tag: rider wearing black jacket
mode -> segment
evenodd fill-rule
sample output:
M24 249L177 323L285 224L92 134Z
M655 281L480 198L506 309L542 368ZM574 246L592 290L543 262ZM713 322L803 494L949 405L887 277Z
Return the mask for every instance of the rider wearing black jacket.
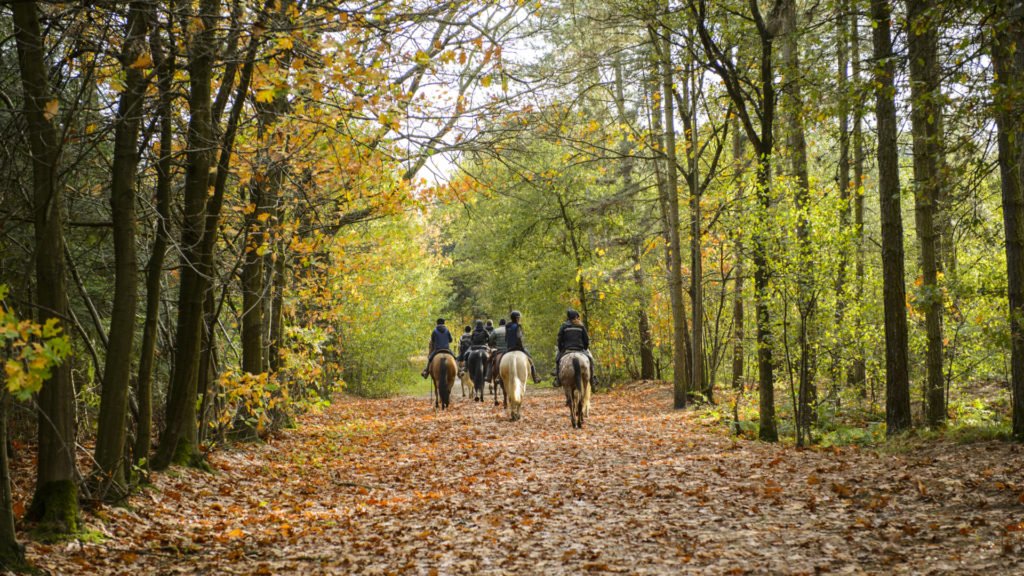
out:
M536 373L532 357L526 349L523 339L523 332L520 323L521 314L517 311L513 311L510 315L511 320L506 326L506 341L509 352L514 351L520 351L526 354L530 361L531 372L534 382L541 382Z
M457 360L461 361L465 361L469 351L472 347L487 346L489 339L489 335L484 328L484 324L482 320L476 320L474 329L469 335L469 340L468 345L464 347L460 347L460 353Z
M556 381L561 358L568 352L576 351L584 353L588 358L590 362L591 374L593 379L595 364L593 357L589 350L589 336L586 327L581 321L579 313L570 308L567 312L567 319L560 327L557 339L558 350L555 361Z

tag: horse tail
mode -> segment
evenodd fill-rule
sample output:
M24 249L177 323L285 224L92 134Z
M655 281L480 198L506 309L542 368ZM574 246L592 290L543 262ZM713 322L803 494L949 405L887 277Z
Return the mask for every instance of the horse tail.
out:
M576 390L582 395L583 388L582 379L582 373L580 363L578 356L574 355L572 359Z
M447 407L450 399L450 389L448 385L447 375L448 365L447 358L441 356L440 361L440 371L438 386L442 407Z

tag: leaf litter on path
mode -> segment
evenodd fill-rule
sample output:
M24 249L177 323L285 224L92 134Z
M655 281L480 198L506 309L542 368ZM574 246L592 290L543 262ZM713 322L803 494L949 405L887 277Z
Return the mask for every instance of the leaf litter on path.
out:
M691 412L673 412L668 388L639 384L596 396L584 430L572 430L562 394L554 390L529 390L520 422L508 422L501 409L457 398L450 412L435 412L427 399L404 397L376 401L342 396L323 413L306 415L297 427L264 444L235 447L211 455L216 474L184 470L154 476L155 487L132 497L128 508L103 507L87 520L109 536L102 542L45 545L29 541L27 555L36 566L56 573L135 574L215 573L220 574L821 574L1024 574L1024 480L1021 445L999 443L967 445L934 444L904 455L856 449L798 450L728 437L721 429L704 426Z

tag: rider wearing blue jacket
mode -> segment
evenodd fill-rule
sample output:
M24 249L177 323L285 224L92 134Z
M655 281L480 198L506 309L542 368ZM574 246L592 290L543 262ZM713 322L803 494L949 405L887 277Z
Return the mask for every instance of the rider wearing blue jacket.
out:
M446 352L451 354L450 346L453 340L453 337L445 325L445 321L442 317L436 320L436 327L431 333L427 366L421 373L422 378L427 378L430 364L434 356L440 352Z

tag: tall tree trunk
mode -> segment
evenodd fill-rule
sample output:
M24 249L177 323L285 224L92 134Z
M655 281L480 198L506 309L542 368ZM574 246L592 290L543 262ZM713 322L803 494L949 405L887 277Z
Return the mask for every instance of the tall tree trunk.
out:
M894 82L895 66L891 35L891 6L889 0L871 0L871 15L874 22L873 41L875 64L874 75L878 140L877 146L882 256L884 318L886 346L886 413L887 435L895 435L911 426L908 355L903 234L897 141L897 125Z
M810 427L812 420L812 408L816 394L813 383L813 353L809 335L815 311L813 260L813 249L810 242L810 223L809 206L810 188L805 130L803 120L803 106L801 86L801 74L798 50L798 18L796 2L788 2L783 14L782 59L781 64L788 88L784 101L787 146L790 157L790 171L796 182L794 193L794 206L797 212L796 232L798 243L800 273L798 278L800 319L798 344L799 350L797 425L797 446L803 446L810 441Z
M852 136L853 158L853 204L855 256L855 301L859 304L863 303L865 278L864 209L865 165L866 156L864 147L863 128L864 103L861 94L861 64L860 55L859 0L850 0L850 37L852 92L857 96L853 103L853 121ZM862 396L866 396L866 368L865 353L862 343L863 323L862 314L858 311L854 321L855 344L854 359L848 370L847 382L859 389Z
M34 204L36 289L40 324L52 319L59 322L68 317L63 231L63 196L57 175L60 150L54 121L59 100L51 96L38 10L35 2L18 2L11 5L21 79L23 87L26 122L31 155L33 200ZM37 481L28 517L41 523L56 533L77 532L79 519L77 482L78 477L75 459L75 421L74 394L69 363L62 363L52 369L51 378L44 383L39 394Z
M992 57L995 70L994 90L1004 222L1005 229L1011 351L1012 434L1016 440L1024 440L1024 120L1024 91L1024 48L1024 0L999 0L996 4L996 11L992 41Z
M925 312L927 340L926 363L926 417L929 425L938 426L945 422L946 416L943 370L943 343L942 326L943 298L938 282L942 253L939 220L940 198L944 197L944 153L942 126L944 109L938 58L938 19L942 14L931 0L907 0L908 27L908 54L911 81L915 208L917 237L920 245L920 259L923 279L919 294L919 306Z
M243 307L241 329L243 371L253 374L263 373L267 369L266 346L264 340L264 323L265 301L269 296L266 292L264 267L267 260L268 244L268 230L272 207L284 176L285 162L276 160L271 151L273 144L273 128L279 117L289 106L288 94L280 91L270 103L257 103L257 164L258 168L249 185L250 202L254 209L246 218L246 236L244 260L241 273ZM279 15L285 14L292 2L282 1L279 7ZM291 60L291 50L283 56L282 68L287 68ZM268 19L269 3L260 19ZM254 57L255 44L250 44L249 53ZM278 150L279 156L285 156L288 150Z
M839 146L837 185L840 201L839 225L840 231L845 234L849 230L852 210L851 193L853 187L851 181L850 132L849 43L849 7L846 2L839 2L836 8L836 27L835 34L837 49L837 87L838 99L837 106ZM841 328L845 320L848 294L847 274L849 255L846 249L839 254L839 264L834 287L836 300L835 317L835 328ZM831 370L834 382L839 382L842 348L838 349L833 355Z
M135 63L147 53L146 36L148 29L147 7L141 1L130 2L126 22L126 37L121 54L122 66L125 76L125 89L120 98L115 133L111 188L111 198L114 244L115 274L108 347L103 377L95 455L101 498L112 501L121 499L126 493L124 462L128 397L133 355L138 281L135 245L136 226L135 207L135 175L139 157L137 141L147 80L142 66Z
M674 393L674 407L678 409L685 408L690 387L690 351L685 316L685 303L683 299L681 260L681 247L679 231L678 174L675 134L675 115L672 95L674 79L671 51L670 29L664 27L659 31L652 31L652 39L658 46L662 86L663 126L666 163L664 190L667 232L670 255L669 288L673 319Z
M171 91L175 66L173 50L166 50L158 27L154 18L150 46L156 68L160 125L159 148L156 164L156 224L155 237L146 269L146 309L140 353L136 395L138 406L137 428L133 453L133 464L137 466L148 465L152 443L153 389L153 377L155 362L155 351L158 336L163 266L170 235L170 200L172 179L171 175L173 147L173 124L172 111L173 95ZM173 30L173 16L172 21L168 22L167 30Z
M637 333L639 345L640 367L640 379L651 380L655 378L654 343L647 308L650 296L646 284L642 266L643 246L643 236L638 233L632 237L633 279L637 292ZM634 164L633 154L635 146L629 139L624 137L619 141L620 173L623 194L631 194L635 186L632 175ZM621 60L616 56L613 66L615 77L615 102L618 119L621 124L627 124L630 120L627 114L623 73Z
M760 56L758 75L760 102L748 103L747 90L732 60L715 41L707 23L707 0L701 0L694 8L697 31L711 67L719 74L736 109L737 115L753 146L757 159L755 179L759 217L763 220L768 217L772 201L771 177L776 105L775 73L773 59L773 44L781 24L781 15L792 0L775 0L767 19L762 13L758 2L750 1L751 18L758 29ZM770 318L770 283L771 273L766 246L767 238L764 221L755 226L752 236L752 257L754 268L760 420L759 439L766 441L777 441L778 434L774 402L774 377L772 329ZM753 113L747 109L751 106L756 106Z
M220 5L220 0L200 0L198 22L202 24L190 40L188 69L190 86L187 161L185 184L185 203L182 219L181 242L182 263L178 305L178 320L175 338L176 357L168 394L166 423L153 463L155 469L163 469L173 464L201 464L196 442L197 436L196 406L204 314L203 309L209 277L204 250L204 230L207 224L207 204L210 175L217 143L212 118L211 104L213 59L216 51L216 26Z
M709 401L713 401L711 382L706 382L704 370L703 327L703 279L701 231L701 188L699 180L698 135L698 119L697 115L698 97L698 87L696 65L691 61L689 68L689 76L684 83L684 102L688 105L688 109L679 112L689 115L688 125L690 158L689 191L690 222L691 278L692 327L690 364L691 368L691 389L704 393Z
M284 300L284 285L286 269L285 264L285 250L286 244L282 239L278 243L277 257L273 261L271 289L272 298L270 302L271 308L269 316L268 361L270 372L276 372L280 369L281 361L281 351L284 345L283 340L284 312L283 308ZM277 214L279 221L283 213L278 207Z
M736 230L735 249L733 309L734 337L732 364L732 384L734 389L741 390L744 384L744 357L745 317L743 296L744 276L744 241L742 231ZM738 119L734 118L733 147L732 151L736 185L736 206L743 206L745 193L744 176L746 168L745 143Z
M25 567L24 547L17 541L12 495L12 488L9 465L7 421L10 405L10 394L7 389L4 376L0 374L0 568L14 572L21 572Z

